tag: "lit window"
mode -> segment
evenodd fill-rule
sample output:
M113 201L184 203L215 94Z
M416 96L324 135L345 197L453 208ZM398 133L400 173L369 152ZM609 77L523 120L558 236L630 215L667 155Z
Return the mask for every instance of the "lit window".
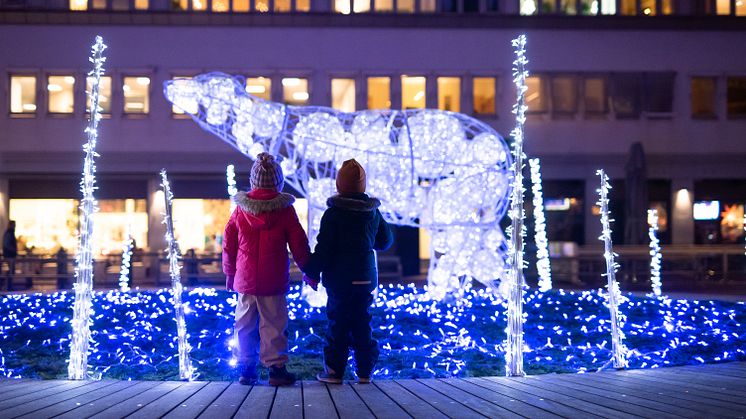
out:
M369 12L371 7L371 0L352 0L353 2L353 12L356 13L362 13Z
M673 14L674 10L673 5L673 0L662 0L661 7L662 11L661 9L663 15L669 15Z
M9 206L9 218L16 221L16 236L25 238L25 248L33 248L38 251L47 251L54 252L61 246L71 255L77 247L78 201L74 199L10 199Z
M124 114L145 114L149 113L149 95L150 77L124 77L123 89L124 105Z
M375 11L378 12L392 12L393 10L393 0L375 0ZM401 4L401 0L399 2L399 4Z
M495 100L496 84L496 79L493 77L473 77L473 106L475 114L486 115L494 115L496 112Z
M438 109L455 112L460 112L460 93L461 95L460 81L460 77L437 77L438 97Z
M390 90L390 77L367 77L367 105L368 109L391 109Z
M746 0L738 0L735 2L736 10L736 15L739 16L746 16Z
M245 88L246 92L256 97L267 100L271 100L271 79L266 77L258 77L254 78L246 78L246 86Z
M99 105L102 114L111 114L111 93L112 81L110 76L102 76L99 85ZM88 76L86 86L86 112L89 112L91 107L90 99L88 95L92 88L94 78Z
M233 12L248 12L250 8L249 1L250 0L233 0Z
M553 114L560 115L566 115L575 114L577 107L577 85L575 77L571 76L556 76L552 78L552 108Z
M291 10L291 0L274 0L274 11L277 12L290 12Z
M335 12L343 14L350 14L351 10L350 4L351 6L351 0L334 0L335 9Z
M727 112L729 119L730 117L741 118L746 117L746 77L728 77L727 82Z
M226 199L173 199L173 221L176 238L181 249L194 249L200 251L219 252L217 238L223 236L223 229L230 217L230 200Z
M255 11L263 13L269 12L269 0L255 0Z
M93 222L96 227L92 239L95 254L108 254L121 252L121 246L126 238L127 228L133 237L138 248L147 247L148 216L146 199L107 199L98 201L99 211L93 215Z
M212 11L217 13L228 12L229 8L230 0L212 0Z
M599 7L598 0L580 0L580 5L579 14L584 15L597 15L599 10L598 9Z
M295 9L297 11L302 12L306 12L310 11L310 0L296 0Z
M528 108L528 112L535 113L546 112L547 108L545 80L538 76L529 76L526 80L526 85L527 89L525 93L525 102Z
M641 10L643 15L648 16L653 16L657 14L656 11L656 0L640 0L640 4Z
M134 0L134 6L136 10L148 10L149 6L149 0Z
M299 78L282 78L283 96L283 100L285 104L299 106L306 105L309 100L308 83L307 79Z
M541 13L544 14L551 14L556 12L556 4L555 0L541 0Z
M427 13L434 13L436 10L436 0L420 0L420 12Z
M708 9L712 7L712 2L714 1L715 5L715 14L720 15L730 15L731 13L730 0L717 0L712 0L712 1L707 3ZM712 13L711 8L708 12Z
M601 0L601 8L600 12L604 15L615 15L617 12L616 4L616 0ZM596 12L591 14L597 14L598 10L597 0L594 0Z
M637 13L637 5L636 0L620 0L620 11L622 15L636 15Z
M17 114L27 113L31 114L35 113L37 108L36 103L36 76L11 76L10 103L10 109L11 113L19 113Z
M402 90L402 109L411 109L426 108L426 78L421 76L401 76Z
M184 11L188 10L189 6L189 0L171 0L171 9L174 10L179 10Z
M207 10L207 1L209 0L192 0L192 10L195 11L203 11Z
M343 112L354 112L356 109L355 103L356 99L355 79L332 79L331 83L332 95L332 107Z
M75 78L72 76L49 76L47 85L48 97L48 112L52 113L69 114L74 112L74 88Z
M536 0L520 0L520 14L523 15L533 15L537 13L537 9Z
M397 11L400 13L414 13L415 9L415 0L397 0Z
M70 10L75 11L83 11L88 9L88 0L70 0L69 2L69 6Z
M92 8L98 10L105 10L107 7L107 0L93 0L92 3Z
M605 79L600 77L589 77L584 79L584 95L583 99L584 103L584 107L586 115L599 114L605 114L607 111L607 96Z
M715 101L716 82L715 78L709 77L693 77L691 80L691 116L694 118L712 118L716 116Z
M568 15L573 15L577 14L576 5L576 0L560 0L560 13Z

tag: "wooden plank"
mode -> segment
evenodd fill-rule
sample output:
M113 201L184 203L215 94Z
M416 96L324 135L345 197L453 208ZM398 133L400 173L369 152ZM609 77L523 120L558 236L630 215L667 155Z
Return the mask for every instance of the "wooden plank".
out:
M492 381L473 378L465 378L464 381L483 387L491 391L496 392L539 408L553 413L560 416L581 419L587 419L599 417L597 412L586 412L575 407L569 406L525 392L511 386L510 380L506 378L499 380Z
M669 368L658 368L650 369L651 373L656 374L660 373L669 374L694 374L709 377L713 377L724 378L739 381L746 381L746 369L733 369L719 366L719 365L688 366Z
M209 419L216 418L230 418L236 413L239 407L243 402L251 390L251 386L242 385L234 382L230 384L220 396L214 401L200 414L199 418Z
M550 400L588 412L602 417L613 418L637 418L637 416L616 410L582 399L575 398L572 394L568 394L564 392L556 392L551 389L533 386L516 380L512 376L509 380L509 386L523 392L531 394L547 400ZM500 383L504 382L505 378L501 377L483 377L479 379ZM534 380L538 376L530 376L530 380Z
M6 391L3 391L3 397L2 401L7 401L13 398L26 395L30 393L37 393L52 388L62 386L71 381L65 380L33 380L26 383L17 385ZM79 382L78 380L73 382Z
M251 390L246 397L236 413L233 417L241 419L248 418L268 418L274 400L276 389L275 387L262 386L256 385Z
M273 405L270 414L270 418L274 419L295 418L303 418L303 401L302 388L300 383L297 383L292 386L282 386L277 388Z
M4 394L3 400L0 403L0 411L40 399L51 396L55 394L79 387L89 385L95 383L92 381L64 381L60 382L51 382L43 388L39 390L32 388L26 389L21 392L10 396L6 399Z
M569 388L565 386L561 386L549 381L545 375L540 378L530 377L514 377L511 379L538 387L567 395L571 397L583 400L618 411L627 413L638 416L650 418L671 417L676 417L673 415L668 415L661 411L641 406L637 406L631 403L624 401L620 401L610 397L600 397L596 394L583 391L583 389Z
M163 417L169 419L193 419L197 417L228 388L230 382L209 382L195 393L174 408Z
M661 415L666 415L670 417L675 417L676 415L670 413L671 406L656 400L650 400L631 395L618 392L613 389L605 389L596 387L583 382L585 378L584 375L572 374L574 375L563 374L557 375L554 374L543 377L545 382L562 386L597 396L607 403L611 400L617 400L622 403L627 404L632 404L638 407L642 407L659 411Z
M390 380L381 380L373 382L375 386L393 400L413 418L442 419L448 418L447 416L400 385Z
M64 391L59 392L42 397L40 397L36 394L31 394L26 403L18 405L12 408L2 411L1 417L5 417L12 418L26 414L69 399L98 389L113 385L117 381L109 380L104 381L91 381L84 385L75 386Z
M441 381L433 379L418 380L418 381L435 390L454 399L480 413L486 415L491 418L511 418L520 416L517 413L505 407L497 405Z
M59 402L41 409L35 410L19 417L24 419L45 418L49 418L57 416L81 406L97 400L101 398L125 389L136 383L129 381L114 381L109 385L91 391L89 390L76 396Z
M746 390L746 376L742 375L735 375L739 372L734 372L733 375L729 374L722 374L722 370L710 370L712 369L701 370L678 368L667 368L663 371L658 372L659 368L651 375L658 375L658 374L675 377L687 377L691 378L696 377L697 380L705 380L717 383L723 382L731 384L740 390ZM745 370L742 374L746 374Z
M131 414L136 411L176 389L185 383L170 380L166 382L162 382L156 386L149 389L123 401L115 404L99 412L92 416L94 418L121 418Z
M646 380L658 382L660 384L667 384L681 386L685 387L689 390L700 390L706 392L719 399L719 395L732 396L736 398L742 398L746 397L746 391L738 389L727 388L722 382L710 382L706 377L688 378L690 377L673 376L666 373L650 374L646 374L637 370L630 370L619 373L635 376Z
M302 385L304 408L303 415L305 419L317 419L338 418L339 416L337 412L328 389L326 385L317 381L303 381Z
M5 390L10 388L11 387L21 384L27 384L27 383L36 381L37 380L23 379L0 378L0 390Z
M340 385L328 385L329 392L336 407L338 415L342 419L376 418L368 407L347 382Z
M353 383L352 388L364 402L377 418L385 417L394 419L405 418L410 418L410 416L405 410L378 388L371 384L365 384Z
M508 410L517 415L533 418L558 418L559 416L548 411L528 404L518 399L507 396L459 379L446 379L438 380L471 395L486 401Z
M652 385L648 381L637 380L633 377L625 376L620 376L620 374L585 374L587 380L589 385L607 386L612 386L620 391L633 393L640 397L651 399L658 400L664 403L689 410L696 417L701 417L708 413L713 414L726 415L733 410L732 404L712 400L706 397L695 395L676 389L672 389L666 386ZM682 417L691 415L681 412ZM677 409L672 410L675 414Z
M125 389L101 398L92 402L84 404L57 417L57 419L75 419L88 417L100 412L112 406L122 402L142 393L160 384L160 382L154 381L143 381L135 383L131 386Z
M197 392L207 384L206 382L185 382L182 385L145 405L144 405L127 417L134 419L148 419L161 417L169 412Z
M396 383L403 387L447 416L454 418L482 418L486 416L472 408L462 404L458 401L444 395L434 390L418 381L410 379L404 379L402 380L396 380Z

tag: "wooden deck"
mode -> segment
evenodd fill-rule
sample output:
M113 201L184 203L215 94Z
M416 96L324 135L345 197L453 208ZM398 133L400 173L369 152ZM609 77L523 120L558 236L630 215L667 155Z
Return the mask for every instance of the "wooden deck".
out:
M293 387L275 389L267 386L250 387L228 382L81 381L0 380L0 418L150 418L406 418L491 418L514 417L539 418L589 418L593 417L622 418L640 417L656 419L678 417L705 418L746 416L746 362L723 364L599 373L531 376L520 378L499 377L454 379L381 380L369 385L350 384L328 385L306 380Z

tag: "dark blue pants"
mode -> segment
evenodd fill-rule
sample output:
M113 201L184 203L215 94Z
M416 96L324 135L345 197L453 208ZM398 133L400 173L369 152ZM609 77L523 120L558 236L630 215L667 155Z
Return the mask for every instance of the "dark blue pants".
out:
M369 309L373 302L373 295L362 286L361 289L343 293L328 290L327 314L328 320L327 343L324 349L324 357L326 365L339 375L343 376L351 347L354 352L354 357L358 376L369 377L378 359L379 353L378 342L372 338L371 322L372 318Z

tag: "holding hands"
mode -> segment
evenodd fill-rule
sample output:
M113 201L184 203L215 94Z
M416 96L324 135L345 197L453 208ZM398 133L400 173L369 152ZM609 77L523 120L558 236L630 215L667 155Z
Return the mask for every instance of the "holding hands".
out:
M318 291L318 287L319 281L311 278L304 274L302 279L304 283L310 286L314 291Z

